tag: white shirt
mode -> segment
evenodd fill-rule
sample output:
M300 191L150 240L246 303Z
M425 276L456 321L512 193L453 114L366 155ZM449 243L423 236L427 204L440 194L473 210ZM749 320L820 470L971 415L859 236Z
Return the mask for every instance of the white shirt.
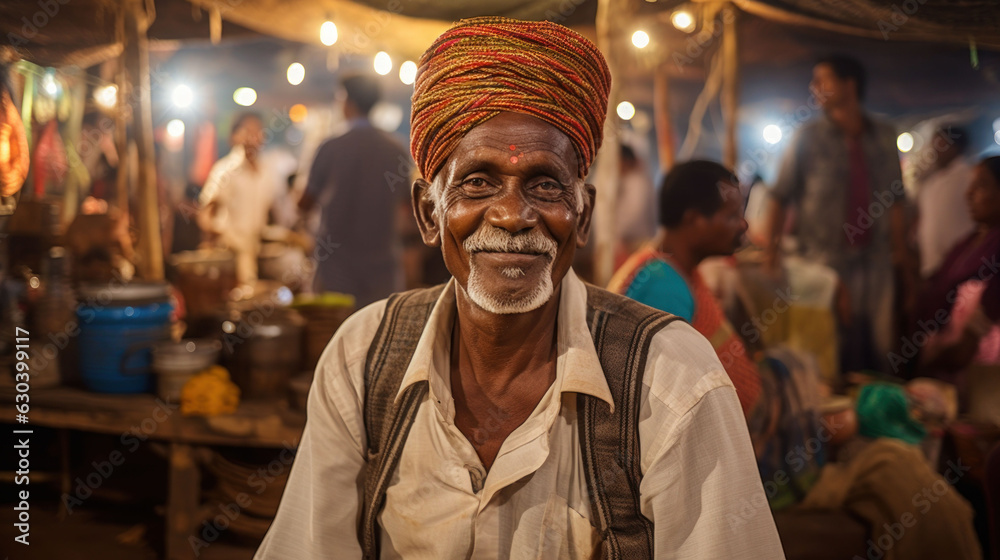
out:
M966 197L966 192L972 180L973 168L965 159L958 156L945 167L929 174L918 188L917 199L919 214L917 233L921 262L921 276L928 277L935 272L948 252L962 237L971 232L974 224L971 218Z
M281 174L285 165L279 163L277 157L269 153L261 154L257 162L256 170L247 163L243 146L235 146L229 153L214 164L203 187L199 199L202 207L214 201L218 206L213 223L214 228L222 233L225 240L238 245L252 240L259 243L261 232L266 224L271 206L286 184Z
M589 499L579 446L575 393L588 393L611 403L611 395L586 323L586 288L571 270L563 281L558 319L556 379L527 420L506 438L479 492L473 492L469 471L484 472L475 450L455 425L449 373L451 334L456 312L454 279L445 289L431 314L399 390L424 379L430 381L426 399L420 406L390 484L380 518L382 559L514 558L519 559L598 558L598 535L591 525ZM644 374L639 423L642 473L640 511L654 523L655 558L779 559L784 557L758 473L736 392L709 343L686 323L674 322L654 336ZM357 534L366 443L363 418L364 364L368 348L384 312L384 300L363 309L344 322L322 356L308 400L308 421L276 517L255 557L259 560L341 558L361 558Z

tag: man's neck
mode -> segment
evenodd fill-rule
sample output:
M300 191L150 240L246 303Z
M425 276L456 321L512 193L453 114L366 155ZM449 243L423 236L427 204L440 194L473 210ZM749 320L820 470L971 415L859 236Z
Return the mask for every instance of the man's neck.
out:
M453 340L458 346L452 350L452 359L459 358L457 365L466 384L470 383L487 395L501 396L525 373L533 373L553 364L557 339L556 328L561 288L557 286L548 302L533 311L519 314L494 314L483 309L473 302L461 286L456 286L457 317ZM545 383L545 388L551 383L551 379Z
M860 105L855 102L843 104L843 106L830 108L826 113L829 119L842 131L848 136L852 137L857 136L864 132L866 125L865 117Z
M679 267L684 276L691 277L703 258L690 244L686 242L683 234L678 230L661 227L654 239L654 245L659 252L669 255L673 263Z

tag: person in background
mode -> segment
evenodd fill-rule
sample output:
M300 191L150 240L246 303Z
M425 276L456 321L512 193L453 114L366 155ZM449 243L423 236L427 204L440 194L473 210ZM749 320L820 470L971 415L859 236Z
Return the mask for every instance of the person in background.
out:
M996 262L1000 254L1000 155L984 159L975 167L967 193L968 210L975 225L973 231L955 244L945 255L937 272L928 279L919 299L920 305L914 330L928 336L928 341L921 350L919 368L927 374L953 381L960 381L960 372L971 364L1000 364L1000 282L997 278Z
M620 147L620 167L616 222L617 236L619 244L615 265L620 265L626 257L652 238L656 230L656 206L654 186L644 162L640 160L630 146L623 143Z
M243 112L234 117L230 135L231 151L213 166L199 196L200 208L198 220L208 245L226 248L235 252L237 279L241 285L253 286L257 279L257 260L261 243L261 235L268 222L268 215L277 195L285 186L285 176L272 159L261 152L264 141L264 127L260 116L251 112Z
M917 274L916 261L908 248L903 183L893 127L866 113L862 105L866 90L866 72L858 60L839 54L820 59L814 68L810 89L824 113L803 126L784 157L768 208L768 236L764 258L769 269L776 274L787 206L797 205L796 235L803 258L834 268L843 287L840 303L841 327L841 370L848 371L871 369L885 370L887 357L893 346L894 265L899 273L905 306L912 307Z
M309 174L307 185L299 202L299 210L303 215L319 204L321 208L316 244L325 258L318 258L315 285L316 292L334 291L354 295L357 309L404 288L398 223L400 205L407 206L406 219L412 221L408 187L412 164L405 148L391 135L372 126L367 116L380 97L380 88L375 78L364 75L352 75L341 80L344 96L343 110L350 129L342 135L328 140L319 147Z
M818 477L825 455L821 449L804 457L800 467L789 471L787 455L802 447L819 426L815 422L815 405L819 398L818 378L801 367L797 357L787 352L749 353L745 341L727 318L719 301L706 284L698 270L699 264L708 257L730 256L743 245L747 226L743 213L743 200L737 179L732 172L716 162L702 160L679 163L662 180L659 195L659 230L652 242L629 258L612 278L609 289L655 308L683 317L710 342L734 385L750 432L762 480L771 481L778 472L792 472L789 483L775 486L767 491L772 509L782 509L801 500Z
M712 343L736 389L745 417L754 407L761 391L759 374L711 291L702 279L697 269L702 260L710 256L731 255L741 245L747 228L737 178L722 165L709 161L689 161L675 166L661 182L659 201L659 229L652 241L629 258L613 277L608 289L650 306L684 318Z
M921 277L928 278L937 270L946 254L955 243L968 234L974 225L966 200L966 191L972 181L973 167L964 157L968 144L968 136L963 129L952 126L943 126L936 131L929 147L937 157L932 159L930 169L918 180L916 198L918 211L917 236L920 258Z

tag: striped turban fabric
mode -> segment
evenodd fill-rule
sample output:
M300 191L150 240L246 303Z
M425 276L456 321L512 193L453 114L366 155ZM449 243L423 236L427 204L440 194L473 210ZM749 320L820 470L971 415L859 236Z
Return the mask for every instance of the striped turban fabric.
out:
M531 115L553 125L570 139L579 157L579 176L584 178L601 144L610 88L611 76L603 55L591 41L566 27L550 22L531 22L498 17L481 17L462 21L441 35L421 56L412 101L411 126L411 153L423 178L432 180L465 135L472 129L504 111Z

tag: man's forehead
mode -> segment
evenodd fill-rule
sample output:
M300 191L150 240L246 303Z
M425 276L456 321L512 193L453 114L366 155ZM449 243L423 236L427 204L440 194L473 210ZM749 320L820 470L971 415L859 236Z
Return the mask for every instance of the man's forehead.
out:
M573 144L567 136L553 126L532 117L515 113L503 113L470 130L461 141L456 153L471 157L478 156L495 156L497 152L503 153L504 157L518 159L530 154L537 157L549 154L574 170L578 164L578 157Z

